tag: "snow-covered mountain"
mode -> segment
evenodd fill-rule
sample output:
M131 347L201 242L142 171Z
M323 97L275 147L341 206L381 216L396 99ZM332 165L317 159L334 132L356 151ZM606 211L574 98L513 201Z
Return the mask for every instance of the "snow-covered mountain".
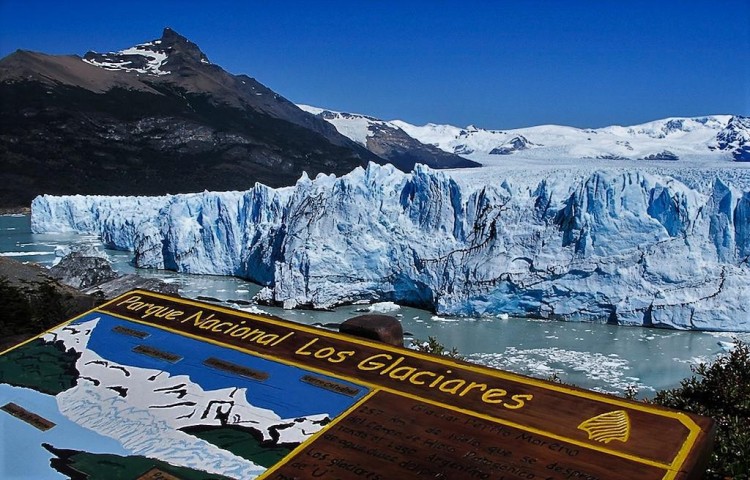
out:
M266 285L261 299L291 307L298 305L325 307L362 300L399 302L429 308L447 315L525 315L545 318L606 320L622 323L716 330L750 330L750 255L750 169L736 168L620 168L490 167L440 172L421 166L409 175L390 167L371 164L339 178L319 175L314 181L304 176L292 187L273 189L259 184L245 192L207 193L146 198L38 196L32 204L32 227L35 232L75 231L100 235L114 247L134 250L137 265L190 272L241 276Z
M363 145L373 142L380 130L390 130L402 132L422 143L436 147L445 152L453 153L486 165L526 162L540 160L548 163L572 159L667 161L680 161L704 163L708 161L750 161L750 119L740 116L720 115L692 118L670 118L632 126L613 126L595 129L582 129L564 126L548 125L506 130L488 130L470 126L463 128L447 125L430 124L417 126L399 120L385 121L364 115L334 112L300 104L302 109L320 116L335 126L340 133Z
M716 160L750 161L750 121L746 117L726 115L716 115L696 118L670 118L632 126L613 126L595 129L582 129L562 126L548 125L508 130L486 130L471 126L464 128L432 124L416 126L400 121L391 122L418 140L487 164L508 161L505 154L532 160L578 159L626 160L682 160L690 162L702 162Z
M460 168L479 167L479 163L464 158L452 152L447 152L432 145L425 144L410 136L400 128L391 123L376 119L365 115L336 112L305 105L298 105L299 108L329 122L343 135L363 146L375 154L383 158L403 171L411 171L417 163L426 165L432 168Z
M65 416L82 426L118 441L132 454L160 459L169 463L238 478L251 478L264 472L266 468L232 454L180 430L185 428L199 426L238 426L254 429L267 443L294 444L303 442L329 422L327 414L295 419L282 419L273 411L251 405L247 400L246 388L226 388L215 390L205 390L186 375L170 375L167 371L124 365L105 358L88 347L90 337L100 319L94 319L78 324L73 324L45 334L43 339L48 342L61 342L64 350L80 353L75 365L79 375L75 386L58 394L58 406Z

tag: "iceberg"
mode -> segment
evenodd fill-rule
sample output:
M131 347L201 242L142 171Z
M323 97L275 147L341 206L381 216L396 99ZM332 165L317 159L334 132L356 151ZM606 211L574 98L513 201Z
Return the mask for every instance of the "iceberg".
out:
M419 165L409 174L388 166L370 165L340 177L320 175L313 180L304 175L294 186L275 189L259 184L244 192L208 192L157 197L39 196L32 202L32 229L36 232L76 232L99 235L109 247L134 251L137 267L167 269L190 273L239 276L264 285L258 300L288 307L328 308L359 302L393 302L429 309L440 315L469 316L509 315L703 330L750 331L750 172L742 169L674 169L496 168L438 171Z

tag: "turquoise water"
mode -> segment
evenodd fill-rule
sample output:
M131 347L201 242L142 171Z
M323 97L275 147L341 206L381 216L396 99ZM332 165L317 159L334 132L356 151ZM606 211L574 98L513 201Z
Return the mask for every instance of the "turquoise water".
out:
M399 317L410 338L425 339L429 336L435 336L448 347L455 347L469 360L518 373L544 378L555 375L565 382L604 392L622 393L628 386L636 386L641 397L652 396L656 390L678 386L680 380L691 374L690 366L702 361L709 361L723 352L719 342L729 342L734 337L750 342L750 334L710 333L624 327L593 323L580 323L519 319L438 317L427 311L403 307L385 313ZM247 281L230 277L189 275L172 272L136 270L131 264L131 253L107 250L115 269L122 272L162 278L178 285L181 295L192 298L212 298L236 307L266 312L299 323L320 326L339 323L358 314L366 305L342 307L330 312L307 311L242 305L251 300L260 287ZM0 216L0 255L10 256L20 261L33 262L48 266L55 260L55 248L85 244L103 248L97 238L70 234L38 235L30 233L29 216Z

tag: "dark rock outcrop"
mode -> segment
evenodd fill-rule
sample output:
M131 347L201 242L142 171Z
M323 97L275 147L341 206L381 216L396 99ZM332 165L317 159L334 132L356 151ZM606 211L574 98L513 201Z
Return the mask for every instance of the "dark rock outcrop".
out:
M680 160L678 156L669 150L665 150L660 152L654 153L643 157L642 160L653 161L675 161Z
M49 271L50 276L67 285L79 290L85 290L120 277L112 268L108 260L102 256L90 256L78 251L74 251L61 259L59 263L52 267Z
M480 164L451 153L446 152L434 146L422 143L411 137L399 128L394 128L388 125L373 124L369 128L371 135L367 139L366 145L368 150L387 160L399 169L407 172L412 170L417 163L422 164L434 169L479 167Z
M519 135L514 137L507 142L502 145L495 148L490 151L489 154L494 155L509 155L519 151L527 150L535 145L523 136Z
M114 298L130 290L138 288L174 295L178 294L177 285L164 282L155 278L149 278L133 274L122 275L114 271L106 256L92 252L74 251L62 258L49 272L51 276L60 282L86 294L108 299Z
M750 118L741 116L733 116L728 122L726 127L719 132L716 137L716 148L720 150L725 150L731 153L734 161L743 162L750 162Z
M40 333L96 306L100 299L82 293L66 285L60 283L48 275L47 270L34 264L25 264L7 257L0 256L0 311L4 312L0 320L0 351Z
M386 315L374 314L367 314L353 317L343 322L339 327L339 332L347 334L377 341L396 346L403 346L403 329L399 321L394 317Z
M407 134L405 131L391 123L366 115L324 110L316 114L317 117L327 120L335 125L337 120L356 122L366 122L367 135L365 139L356 139L364 144L367 149L403 171L408 172L412 170L416 164L422 164L434 169L480 167L479 163L442 150L433 145L423 143Z

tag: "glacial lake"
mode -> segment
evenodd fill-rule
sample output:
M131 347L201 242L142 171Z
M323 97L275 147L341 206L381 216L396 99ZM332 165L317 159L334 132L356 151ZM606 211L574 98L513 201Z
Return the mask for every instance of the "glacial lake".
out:
M629 385L638 388L639 397L652 397L657 390L676 387L682 379L691 375L691 365L712 360L724 352L721 342L731 342L734 337L750 343L750 333L695 332L608 325L604 323L581 323L510 318L458 318L437 316L427 311L405 307L382 312L398 317L407 333L406 344L413 338L425 340L432 335L447 347L455 347L467 360L501 369L545 379L555 375L564 382L599 391L622 394ZM0 255L51 267L56 257L56 250L87 245L106 251L117 271L159 278L178 285L180 294L189 298L210 298L220 300L223 305L257 312L264 312L299 323L321 326L337 324L353 316L361 314L366 305L342 307L330 312L295 310L245 305L261 287L239 278L181 274L169 271L137 270L131 265L132 253L106 250L96 237L71 234L31 234L29 215L0 215Z

